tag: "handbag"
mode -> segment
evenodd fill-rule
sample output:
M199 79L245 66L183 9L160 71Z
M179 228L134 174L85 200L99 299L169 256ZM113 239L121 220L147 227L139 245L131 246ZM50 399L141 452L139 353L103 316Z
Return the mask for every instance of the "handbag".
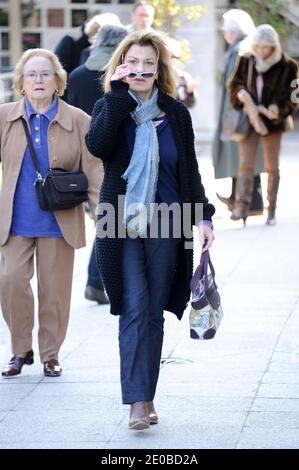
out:
M215 280L215 272L208 250L207 252L202 253L200 263L191 279L190 286L192 294L191 303L191 308L189 317L190 327L190 336L192 339L203 340L213 339L218 329L223 316L223 311L221 305L221 301ZM208 273L208 268L210 268L210 273Z
M36 179L34 185L36 189L37 196L40 208L45 211L49 211L69 209L75 207L88 200L88 179L82 170L78 170L72 172L57 168L56 169L52 169L43 177L40 171L36 154L34 147L32 143L31 136L26 122L24 118L21 118L25 132L31 157L36 171Z
M221 135L221 140L225 141L226 140L231 140L239 142L245 138L248 134L250 129L250 124L248 116L246 112L242 109L238 110L232 109L228 117Z
M195 93L192 91L193 92L188 91L186 78L182 74L179 78L178 86L177 91L178 99L182 102L184 103L187 108L191 108L195 105L196 101Z
M248 115L243 108L239 110L232 108L229 113L225 118L223 127L221 135L221 140L225 141L229 140L238 141L238 142L242 140L248 135L250 128L250 123ZM253 60L249 58L247 81L247 90L250 90L251 86L253 71Z

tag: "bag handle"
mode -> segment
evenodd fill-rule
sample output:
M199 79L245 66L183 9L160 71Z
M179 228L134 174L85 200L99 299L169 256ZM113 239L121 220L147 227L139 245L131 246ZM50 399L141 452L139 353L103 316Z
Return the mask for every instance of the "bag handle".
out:
M201 256L200 263L195 272L191 280L190 285L190 287L193 294L200 279L204 277L205 287L206 290L208 287L208 268L209 266L216 288L217 288L215 281L215 271L208 251L201 253Z
M31 137L26 120L23 118L21 118L22 123L25 131L27 141L30 153L35 169L36 170L37 180L42 181L43 179L39 169L38 162L36 154L32 141Z
M247 89L249 93L250 91L252 82L253 74L253 60L250 56L249 61L248 67L247 82Z

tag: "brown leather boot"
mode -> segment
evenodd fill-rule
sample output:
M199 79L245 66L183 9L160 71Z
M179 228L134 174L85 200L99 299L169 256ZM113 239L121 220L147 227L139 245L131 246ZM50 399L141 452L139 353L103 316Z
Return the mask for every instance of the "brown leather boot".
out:
M231 197L233 196L227 197L221 196L220 194L216 193L217 198L223 203L226 205L228 210L232 212L234 208L235 204L235 199Z
M149 419L151 425L156 424L158 424L158 416L156 411L154 405L153 401L149 401L148 403Z
M232 181L232 187L231 194L229 197L225 197L220 195L217 193L216 194L219 200L227 206L228 210L232 212L234 210L235 204L236 185L237 178L233 176Z
M279 171L277 172L268 174L267 197L269 203L268 210L268 215L266 223L267 225L272 226L276 224L276 219L275 215L276 209L277 197L280 179L280 175Z
M253 186L253 175L239 175L237 182L237 199L235 208L232 214L231 219L236 221L237 220L243 219L245 225L248 216L249 208L251 201Z
M248 216L254 216L263 215L264 209L263 199L260 175L254 175L254 180L251 203L249 209Z
M130 412L129 425L129 429L132 430L141 430L149 428L150 422L149 418L148 403L147 401L140 401L131 404Z

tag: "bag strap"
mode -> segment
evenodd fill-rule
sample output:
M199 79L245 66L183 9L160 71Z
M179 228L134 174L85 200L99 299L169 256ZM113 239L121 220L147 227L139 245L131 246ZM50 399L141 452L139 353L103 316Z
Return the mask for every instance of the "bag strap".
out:
M204 277L205 287L207 290L208 286L208 268L209 266L216 288L217 288L215 281L215 272L209 253L209 251L205 251L207 252L202 253L199 266L197 268L191 280L190 285L190 287L193 294L200 279Z
M32 142L31 135L29 131L27 123L25 119L21 118L22 123L25 131L27 141L31 157L36 171L37 179L37 180L42 181L43 179L42 175L39 168L36 153ZM80 159L79 170L82 171L82 155Z
M205 287L208 288L208 266L210 269L210 271L216 287L217 289L217 286L215 282L215 270L212 263L210 256L209 251L206 252L202 254L205 255L206 253L206 258L204 261L204 269L205 283Z
M32 141L31 137L26 120L23 118L21 118L22 123L25 131L27 141L31 157L36 171L37 179L37 180L41 181L43 180L42 176L40 172L37 158L36 154Z
M253 74L253 58L251 57L250 56L248 66L247 83L247 91L250 92L252 82Z

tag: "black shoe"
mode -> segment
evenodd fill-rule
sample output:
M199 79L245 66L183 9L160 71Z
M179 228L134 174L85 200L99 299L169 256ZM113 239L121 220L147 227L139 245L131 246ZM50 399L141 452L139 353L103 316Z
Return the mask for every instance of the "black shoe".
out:
M85 291L85 297L87 300L94 301L101 305L108 304L109 304L109 301L104 291L89 285L87 285Z
M34 360L34 355L33 350L31 350L26 353L25 357L20 357L16 355L13 356L7 365L3 368L2 375L4 377L8 377L15 376L20 374L24 365L29 365L33 364Z
M50 359L50 360L44 363L44 375L47 377L57 377L61 376L62 370L62 368L59 363L58 360L54 359Z

